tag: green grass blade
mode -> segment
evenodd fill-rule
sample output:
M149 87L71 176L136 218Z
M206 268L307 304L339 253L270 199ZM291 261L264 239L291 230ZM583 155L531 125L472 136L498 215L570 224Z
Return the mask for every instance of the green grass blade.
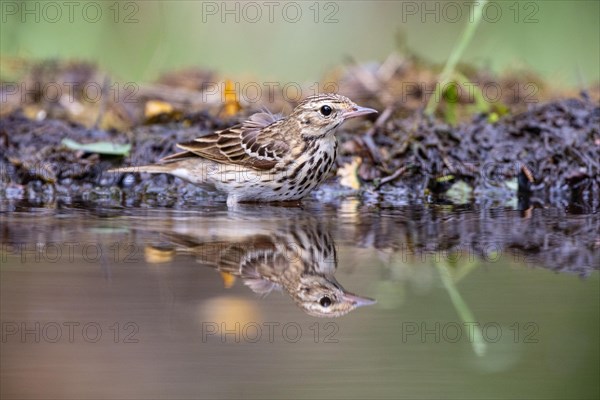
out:
M435 111L437 107L436 100L441 98L440 94L442 89L450 80L453 75L456 66L464 51L470 42L481 19L487 0L482 0L474 7L473 16L473 20L467 23L456 46L455 46L448 59L440 76L440 78L434 94L430 98L426 107L425 112L426 115L432 115Z

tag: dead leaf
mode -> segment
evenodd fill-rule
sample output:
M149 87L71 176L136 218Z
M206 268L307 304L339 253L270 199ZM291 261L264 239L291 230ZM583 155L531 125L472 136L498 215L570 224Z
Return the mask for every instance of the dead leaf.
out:
M157 264L166 263L172 261L176 252L172 249L168 249L151 246L146 246L144 249L144 257L146 262L150 264Z
M236 278L235 276L230 273L226 272L222 272L220 273L223 280L224 286L227 289L231 288L235 284Z
M226 116L232 116L236 114L240 111L241 107L240 103L239 103L234 82L230 80L226 80L224 90L224 99L225 103L223 113Z
M359 167L362 163L362 159L359 157L353 157L352 162L344 165L338 169L337 174L340 178L340 184L347 187L351 188L355 190L360 190L360 183L357 172Z
M173 106L169 103L161 101L155 100L151 100L147 102L146 101L144 115L148 119L155 117L162 114L170 114L174 112Z

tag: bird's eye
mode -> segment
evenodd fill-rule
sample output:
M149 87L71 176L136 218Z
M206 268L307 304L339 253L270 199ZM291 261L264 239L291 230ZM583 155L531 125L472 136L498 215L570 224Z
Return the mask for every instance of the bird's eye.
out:
M332 112L333 111L331 107L327 105L325 105L320 108L320 113L324 116L329 116Z
M319 301L320 305L325 308L329 307L332 303L331 299L329 297L325 296L326 297L322 297Z

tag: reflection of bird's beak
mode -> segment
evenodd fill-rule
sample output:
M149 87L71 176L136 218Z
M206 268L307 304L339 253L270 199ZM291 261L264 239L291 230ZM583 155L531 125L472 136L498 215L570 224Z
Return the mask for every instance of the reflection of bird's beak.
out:
M343 115L344 119L347 119L354 118L374 113L378 113L378 111L374 109L365 107L357 106L355 106L350 109L344 112Z
M376 303L376 300L371 298L361 297L351 293L344 293L343 295L343 299L353 304L354 306L359 307L363 306L372 305Z

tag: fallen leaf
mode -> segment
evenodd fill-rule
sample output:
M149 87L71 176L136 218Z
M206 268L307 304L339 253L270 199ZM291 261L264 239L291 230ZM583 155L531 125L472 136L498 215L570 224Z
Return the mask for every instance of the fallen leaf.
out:
M176 252L172 249L168 249L151 246L146 246L144 249L144 258L147 263L151 264L155 264L166 263L172 261Z
M120 144L109 142L98 142L82 144L70 139L66 138L62 140L62 144L68 148L74 150L78 150L90 153L95 153L109 155L121 155L123 156L128 155L131 149L131 144Z
M223 280L224 287L227 289L231 288L235 284L236 278L235 276L230 273L226 272L221 272L221 276Z
M466 204L471 197L473 190L468 184L463 181L458 181L452 185L446 193L446 195L453 203L458 204Z
M230 80L226 80L224 90L224 99L225 103L224 108L224 112L223 112L225 116L232 116L238 113L241 108L235 88L234 82Z
M340 184L347 187L351 188L355 190L360 190L360 180L359 182L357 171L363 160L359 157L353 157L352 162L344 165L338 169L337 174L340 178Z
M146 101L144 114L147 119L163 114L170 114L174 112L173 106L169 103L161 101L155 100L151 100L147 102Z

